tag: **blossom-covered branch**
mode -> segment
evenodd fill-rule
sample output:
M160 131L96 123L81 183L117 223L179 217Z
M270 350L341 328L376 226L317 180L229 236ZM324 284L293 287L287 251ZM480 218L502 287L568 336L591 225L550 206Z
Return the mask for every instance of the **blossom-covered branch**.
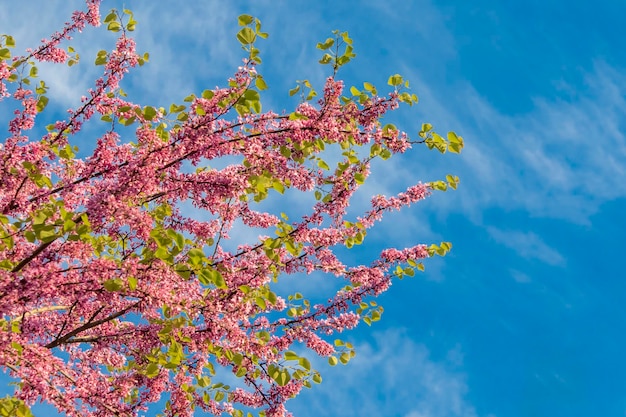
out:
M29 415L29 406L36 400L46 401L68 416L135 416L167 395L166 416L191 416L197 408L216 415L242 416L252 408L269 417L289 415L284 404L305 388L322 381L320 373L311 367L310 354L326 357L331 364L346 363L355 355L351 344L331 336L379 319L383 309L373 299L389 288L393 280L423 268L422 259L449 251L450 244L386 249L360 266L342 262L340 248L363 244L368 231L390 210L401 210L426 198L432 191L457 187L458 177L413 186L395 196L373 195L370 206L357 215L347 215L356 190L368 179L373 159L387 160L419 143L443 151L460 152L464 141L451 131L445 139L424 123L417 140L381 119L402 104L415 105L417 98L400 75L389 77L389 93L381 95L372 84L346 89L337 71L355 57L348 34L338 32L317 47L324 52L320 62L332 68L319 95L306 79L290 92L304 98L291 112L262 111L261 94L268 87L257 68L260 63L256 40L266 37L257 18L240 15L237 37L245 52L244 62L224 86L192 94L167 109L132 101L121 88L125 74L148 61L148 54L138 54L131 34L137 23L129 10L113 11L101 19L98 0L87 0L85 12L75 12L64 28L24 55L12 57L13 37L2 35L0 47L0 100L16 107L0 152L0 366L20 382L13 397L0 399L2 408ZM97 52L96 64L103 67L102 74L67 117L48 126L44 136L37 136L38 115L55 102L43 80L33 89L38 61L69 65L79 71L78 56L67 42L88 25L97 26L102 22L116 38L114 50ZM337 285L318 303L297 291L299 278L312 274L329 275ZM79 134L87 123L100 124L93 152L84 158L78 158ZM219 367L233 373L237 386L223 384ZM294 292L276 285L292 275ZM312 203L298 213L296 198ZM211 168L210 163L228 159L226 166ZM290 203L289 217L276 208Z

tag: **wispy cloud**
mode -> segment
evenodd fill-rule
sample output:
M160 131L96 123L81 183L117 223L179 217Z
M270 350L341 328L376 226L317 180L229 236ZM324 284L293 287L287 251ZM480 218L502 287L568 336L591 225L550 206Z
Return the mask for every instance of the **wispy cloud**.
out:
M560 266L564 265L566 261L562 255L555 249L546 244L538 235L533 232L525 232L513 230L501 230L490 226L487 230L491 237L498 243L515 251L520 256L527 259L536 259L549 265Z
M433 86L415 74L420 83L418 88L434 119L459 131L466 139L466 149L458 162L451 162L452 168L462 179L460 193L461 205L445 207L452 211L462 211L479 220L484 209L495 207L511 210L523 210L534 216L560 218L583 223L606 201L626 196L626 184L622 181L626 168L626 138L623 132L626 113L626 78L616 69L599 60L592 71L586 76L587 88L568 100L537 96L533 110L526 114L507 115L500 112L468 84L453 87ZM455 99L443 101L453 93Z
M529 283L533 280L528 275L520 271L513 269L509 269L510 274L515 281L519 283Z
M296 415L339 415L346 417L367 415L417 417L476 417L477 413L472 405L465 399L468 389L464 373L458 369L462 362L462 353L459 345L451 350L448 360L441 362L433 361L426 346L412 341L403 330L391 330L383 332L375 333L372 341L356 345L357 355L348 366L350 373L340 367L330 369L323 373L324 380L322 384L311 391L302 394L290 407Z
M72 45L80 55L80 64L72 67L46 63L38 63L40 76L50 88L49 95L52 99L51 106L58 104L60 111L64 112L68 107L77 105L81 96L85 94L88 88L93 85L93 80L98 77L101 68L93 65L97 50L109 46L98 34L98 30L88 26L80 35L63 45ZM60 30L65 22L69 21L77 5L70 2L62 4L54 4L47 2L40 2L21 5L17 7L10 6L5 2L0 4L0 25L2 32L12 35L16 42L16 47L12 52L15 56L24 54L26 48L34 48L40 45L40 41L44 38L49 39L54 32Z
M167 108L173 101L179 101L190 93L213 88L217 85L225 85L227 77L231 75L242 62L243 55L235 38L237 27L233 6L229 3L210 1L191 4L181 1L169 1L166 6L149 2L133 4L131 7L139 23L134 34L140 52L146 51L150 53L150 61L147 65L131 74L130 80L136 93L141 93L142 99L156 101Z

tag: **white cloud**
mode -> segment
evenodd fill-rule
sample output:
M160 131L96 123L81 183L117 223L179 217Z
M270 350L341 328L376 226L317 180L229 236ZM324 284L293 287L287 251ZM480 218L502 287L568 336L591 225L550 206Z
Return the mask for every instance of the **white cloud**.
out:
M489 234L496 242L505 246L515 251L520 256L527 259L536 259L550 265L561 266L566 262L563 256L555 249L546 244L538 235L532 232L525 232L514 230L501 230L494 227L488 227L487 230Z
M624 131L626 116L626 77L617 69L599 60L586 78L586 87L568 101L549 97L536 97L534 110L524 114L507 115L500 112L469 84L461 82L451 86L431 84L419 74L411 74L411 78L417 81L422 103L438 127L455 130L466 139L466 148L458 160L446 160L449 170L460 176L459 202L449 198L442 202L447 212L464 212L479 224L486 208L496 207L511 210L523 210L533 216L559 218L584 224L603 202L626 196L626 184L623 180L626 169L626 138Z
M167 5L151 2L132 4L131 7L139 23L134 34L139 52L146 51L150 53L150 62L132 74L133 87L142 93L141 97L145 100L157 100L160 105L167 106L175 101L179 101L190 93L212 88L219 84L224 86L227 77L231 75L242 62L243 53L235 39L236 25L235 13L230 3L210 1L191 3L180 1L169 1Z
M514 269L510 269L509 271L512 277L516 282L521 283L528 283L532 281L531 277L524 273L520 271Z
M81 96L85 94L87 90L98 76L100 68L96 68L93 64L98 46L104 47L102 37L98 36L98 30L88 26L83 33L78 34L70 41L66 41L63 45L72 45L80 55L80 64L70 68L64 65L44 63L37 63L40 77L50 87L49 96L61 107L60 111L64 112L68 107L77 105ZM69 21L72 13L77 6L84 9L84 5L68 2L61 4L54 4L50 2L33 2L21 4L19 8L0 3L0 25L2 32L12 35L16 42L16 46L12 52L15 56L24 54L26 48L34 48L40 45L40 41L44 38L49 39L52 34L62 28L64 22Z
M287 406L298 416L328 415L339 415L346 417L369 415L384 416L429 417L476 417L477 413L472 405L466 399L468 389L465 376L458 368L462 361L462 354L460 346L454 347L449 354L449 361L437 362L432 360L426 347L410 339L405 332L396 329L375 333L372 342L356 345L357 355L344 369L340 366L324 371L322 375L324 380L320 386L314 387L310 394L307 390Z
M197 90L197 84L202 84L202 88L212 88L219 83L224 84L227 76L234 73L243 56L235 39L236 29L236 14L228 3L211 1L196 3L192 6L183 1L169 1L166 7L161 4L139 3L128 6L133 12L138 23L136 31L132 35L136 40L138 53L149 52L151 57L147 65L130 73L123 84L124 90L132 90L131 101L133 97L153 103L156 99L160 105L169 106L174 100L179 101L188 94ZM50 94L64 106L76 105L77 101L93 84L93 80L101 74L102 68L92 65L99 49L111 50L115 35L108 34L105 27L95 28L87 27L85 31L63 45L72 45L81 56L81 65L70 68L64 66L41 64L40 76L51 86ZM70 20L72 10L86 8L79 2L67 2L61 5L44 2L33 2L15 7L0 3L0 25L2 31L13 35L17 43L16 53L21 53L25 48L36 46L43 37L47 38L62 27L63 22ZM102 17L112 8L122 9L125 5L120 1L112 1L101 4Z

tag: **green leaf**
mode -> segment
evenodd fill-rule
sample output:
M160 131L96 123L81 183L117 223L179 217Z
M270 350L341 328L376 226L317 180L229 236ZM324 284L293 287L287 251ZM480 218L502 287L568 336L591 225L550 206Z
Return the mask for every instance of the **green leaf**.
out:
M170 113L178 113L186 109L186 107L185 105L181 105L171 104L169 110Z
M42 112L48 104L49 100L46 96L40 96L37 103L36 107L38 112Z
M462 144L450 143L448 146L448 150L453 153L460 153L462 148Z
M430 183L429 184L429 185L432 189L442 191L446 191L448 187L448 184L443 181L435 181Z
M317 383L315 384L320 384L322 382L322 378L320 374L319 373L315 373L313 376L313 382Z
M254 17L250 15L246 14L243 14L238 17L238 24L241 26L245 26L252 23L254 21Z
M329 165L324 161L325 160L319 159L317 163L318 167L322 168L320 169L328 170L330 169Z
M292 96L296 94L300 89L301 88L300 85L299 85L294 88L289 90L289 95Z
M214 282L217 288L223 289L227 288L226 282L225 281L222 275L219 271L215 270L214 271L213 278L213 282Z
M375 310L373 311L372 312L372 321L376 321L380 320L380 312Z
M448 148L450 152L456 153L460 153L464 146L463 138L459 136L458 136L453 132L448 132L447 136L449 143Z
M278 192L281 194L283 194L285 190L284 184L279 181L280 180L275 180L272 185L272 189L273 188Z
M173 240L175 244L179 249L183 249L184 243L184 237L182 234L178 233L172 229L168 229L167 233Z
M350 57L347 55L343 55L337 59L337 65L340 66L344 65L350 61Z
M291 351L286 351L284 354L285 361L286 360L298 360L299 358L299 357L295 352Z
M260 90L266 90L268 87L265 81L262 77L261 78L260 76L255 79L255 86Z
M156 377L159 373L160 371L159 365L155 363L151 363L146 367L145 374L148 378L152 378Z
M53 241L57 238L57 234L54 226L50 225L33 225L33 229L37 238L45 243Z
M0 59L7 60L11 58L11 54L9 49L7 48L4 48L0 49Z
M256 101L260 100L260 95L258 91L252 90L246 90L243 96L246 100L252 101Z
M326 50L330 48L335 42L336 41L332 38L327 38L327 40L323 43L319 43L315 46L319 49L322 50Z
M298 360L300 366L308 371L312 370L311 369L311 365L310 362L307 358L301 357Z
M307 116L297 112L291 112L289 116L289 120L308 120L308 118ZM289 157L290 155L290 149L285 147L284 149L289 153L288 155L284 155L282 156ZM282 147L281 149L281 154L282 152Z
M197 382L200 387L204 388L209 386L211 382L211 379L207 376L197 376Z
M202 284L207 285L213 284L213 275L210 270L206 269L199 271L197 274L198 279Z
M121 24L119 22L115 21L111 21L107 26L107 30L111 31L116 32L120 31L122 28Z
M338 361L338 359L334 356L330 356L328 359L328 363L332 366L333 366L337 365Z
M245 45L249 45L253 43L254 42L256 38L256 34L255 33L252 29L248 27L243 27L237 34L237 38L240 43L245 46Z
M113 278L115 279L110 279L105 281L103 284L104 287L107 291L114 292L120 291L124 286L122 280L119 278Z
M331 62L332 60L332 56L329 54L327 53L322 56L322 57L318 62L321 64L327 64Z
M76 227L76 223L70 219L66 220L65 219L63 226L63 232L65 233L72 230Z
M449 187L456 190L459 182L459 180L458 176L447 175L446 177L446 181L448 182Z
M262 310L265 310L267 307L265 300L263 297L256 297L255 300L256 305Z
M97 54L96 60L95 61L95 65L103 65L107 63L107 61L108 55L106 51L102 50L100 50Z
M288 384L291 379L290 373L286 370L283 370L280 374L280 379L277 381L280 386L284 386Z
M0 398L0 416L5 417L34 417L30 409L23 401L13 397L7 396Z
M401 85L403 83L403 79L401 75L397 74L390 76L388 80L388 85L395 86Z
M110 23L110 22L115 20L117 16L114 10L112 10L105 18L103 21L103 23Z
M8 47L15 47L15 42L13 37L9 35L5 35L5 45Z
M349 45L352 45L353 41L349 36L348 32L342 32L340 35L345 43Z
M176 265L175 272L179 275L184 279L187 280L189 279L191 275L191 271L187 266L183 264Z
M150 106L146 106L143 111L143 116L145 120L149 121L153 120L156 116L157 115L157 111L154 107Z

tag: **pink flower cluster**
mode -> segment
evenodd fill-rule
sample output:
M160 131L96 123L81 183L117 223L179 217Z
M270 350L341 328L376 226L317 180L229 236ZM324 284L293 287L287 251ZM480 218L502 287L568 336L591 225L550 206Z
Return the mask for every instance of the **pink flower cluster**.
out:
M380 195L376 196L372 199L372 205L375 211L379 211L391 209L400 209L403 207L424 199L430 194L430 186L423 184L418 184L408 188L405 192L400 193L396 196L388 198Z
M5 84L5 80L7 80L11 75L11 69L6 61L0 61L0 100L6 97L11 96Z
M410 260L414 260L427 258L429 256L428 251L426 245L420 244L422 245L418 245L400 250L392 248L386 249L381 252L380 259L385 262L392 263L404 263Z

